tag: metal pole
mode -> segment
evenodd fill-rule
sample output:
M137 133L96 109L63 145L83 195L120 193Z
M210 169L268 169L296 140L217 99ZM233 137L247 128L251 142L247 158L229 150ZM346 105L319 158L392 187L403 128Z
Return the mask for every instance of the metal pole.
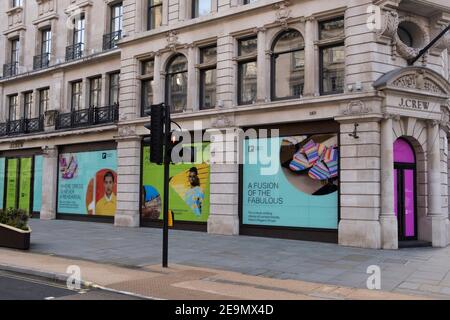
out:
M439 35L432 40L427 46L422 49L416 57L409 60L408 61L408 65L412 65L424 55L430 48L436 44L436 42L440 40L450 29L450 23L445 29L441 31Z
M165 117L164 136L165 141L164 146L164 195L163 214L164 218L163 225L163 255L162 262L163 268L168 268L168 245L169 223L169 188L170 170L171 156L169 147L171 140L171 124L170 107L165 105L164 108Z

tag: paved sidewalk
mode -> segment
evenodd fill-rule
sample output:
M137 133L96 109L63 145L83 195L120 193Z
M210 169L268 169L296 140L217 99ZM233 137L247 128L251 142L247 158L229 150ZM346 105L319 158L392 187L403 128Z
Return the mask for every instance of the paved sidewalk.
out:
M363 289L348 288L294 280L285 280L245 275L239 273L213 269L173 265L168 269L163 269L159 266L149 266L137 269L128 268L86 261L4 249L0 249L0 270L5 269L11 271L24 272L34 275L44 276L54 279L66 279L68 274L64 275L69 266L79 265L83 282L90 287L100 286L113 291L154 299L189 300L279 300L318 300L381 299L386 300L427 299L423 297ZM84 299L81 294L78 299Z
M380 266L382 273L381 287L384 291L419 295L440 298L450 298L450 249L423 248L405 249L394 251L374 250L343 247L333 244L241 236L237 237L210 235L205 233L182 231L170 231L170 263L187 266L226 270L248 275L261 276L266 278L298 280L346 287L365 288L368 276L367 267L373 265ZM32 252L50 254L111 264L139 267L159 265L161 260L161 231L157 229L143 228L134 229L118 228L108 224L66 221L46 221L32 220Z

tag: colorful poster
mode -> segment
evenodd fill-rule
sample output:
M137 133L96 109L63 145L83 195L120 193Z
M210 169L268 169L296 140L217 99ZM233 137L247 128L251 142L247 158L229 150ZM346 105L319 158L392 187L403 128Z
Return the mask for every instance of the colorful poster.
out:
M58 213L63 214L94 215L101 216L114 216L116 212L117 198L117 152L114 150L102 151L71 153L61 154L59 158L58 210Z
M17 204L17 189L18 181L17 177L18 163L18 159L8 159L7 162L7 177L6 196L6 200L5 209L14 208L16 208Z
M3 208L4 206L4 199L5 181L5 158L0 158L0 208Z
M43 156L35 156L34 171L33 197L33 212L39 212L41 211L42 203L42 182L43 160Z
M249 139L244 142L243 189L243 224L250 225L335 229L338 229L338 171L339 155L337 134L324 134L311 136L296 136L281 138L257 139ZM275 170L264 170L268 165L272 165ZM273 163L268 164L267 158Z
M169 195L170 199L169 208L173 213L174 221L207 222L210 211L210 168L208 163L209 159L209 154L205 151L209 145L208 143L194 143L186 147L182 147L191 151L195 155L195 159L203 159L203 163L185 163L170 166L170 188ZM163 214L162 206L164 179L164 167L149 162L150 154L150 147L144 147L143 154L143 175L142 198L142 218L154 220L163 219Z
M25 211L29 212L31 208L31 185L32 163L32 158L20 158L20 163L19 186L19 201L18 205L19 209L25 210Z

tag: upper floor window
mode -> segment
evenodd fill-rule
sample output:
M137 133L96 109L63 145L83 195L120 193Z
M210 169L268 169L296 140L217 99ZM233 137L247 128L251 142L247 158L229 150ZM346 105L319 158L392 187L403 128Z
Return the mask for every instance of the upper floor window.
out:
M15 121L20 120L21 115L20 114L20 109L18 99L18 95L17 94L9 96L9 121Z
M146 112L149 111L149 107L153 104L153 88L152 88L154 77L154 60L148 60L143 62L142 61L141 80L141 115L146 117Z
M86 25L84 12L73 19L73 25L72 44L66 48L66 61L68 61L81 58L85 49L85 29Z
M335 38L343 37L345 32L344 25L344 17L340 17L335 19L320 22L319 25L319 36L320 40L330 39Z
M10 60L11 64L18 64L19 60L20 48L20 41L17 37L16 39L11 40L11 45Z
M43 29L41 32L41 54L44 55L49 55L51 54L52 38L52 33L50 28L46 28L48 29Z
M82 109L82 81L76 81L71 84L71 107L72 111L77 111Z
M344 92L345 74L345 49L344 42L345 36L344 17L331 20L323 21L319 23L320 37L320 41L321 45L319 46L320 58L320 92L322 95L331 94L335 94Z
M36 117L35 110L33 103L33 92L31 91L29 92L24 93L23 98L24 96L24 118L27 119L32 119Z
M199 67L200 75L200 109L207 109L214 108L216 104L216 80L217 74L216 70L217 56L217 48L215 45L200 49L200 63Z
M100 107L101 102L102 86L102 79L99 75L99 77L91 78L89 81L89 87L90 91L89 98L89 106L92 107Z
M195 18L207 15L211 13L212 9L212 1L210 0L192 0L192 18Z
M9 43L9 63L4 64L3 72L3 76L6 77L14 76L18 74L19 67L20 51L20 42L19 38L15 38L17 39L10 40Z
M103 36L103 50L108 50L113 49L117 47L117 42L122 39L123 25L123 4L124 3L121 2L111 5L110 10L110 28L109 32Z
M167 66L166 73L166 102L171 108L172 112L181 112L185 110L187 106L187 88L188 64L187 60L185 56L181 54L172 57Z
M148 1L147 18L147 30L151 30L156 28L162 25L162 0L146 0Z
M121 32L123 29L123 6L122 2L121 2L111 6L111 18L110 25L111 33L117 32Z
M243 0L243 4L245 4L243 5L253 3L259 1L257 0Z
M111 73L109 76L109 103L111 106L114 105L118 105L119 103L120 89L120 73L116 72L118 73Z
M238 40L238 104L242 105L254 103L256 101L257 91L257 37L251 37Z
M271 90L272 100L281 99L298 98L303 94L304 82L304 69L305 65L304 42L302 35L296 30L291 29L283 32L276 38L272 47L272 81Z
M74 21L73 38L73 44L76 45L80 45L84 47L85 41L85 28L86 26L85 21L85 17L84 13L83 13L76 17Z
M39 95L39 114L41 115L45 113L45 112L49 110L50 100L49 88L43 88L45 89L40 89L38 93Z
M23 4L23 0L12 0L12 6L13 8L17 7L21 7Z
M42 29L40 32L40 48L38 56L35 56L34 59L33 66L34 64L34 69L39 69L48 67L50 63L51 50L52 44L52 33L50 28L45 28L47 29Z

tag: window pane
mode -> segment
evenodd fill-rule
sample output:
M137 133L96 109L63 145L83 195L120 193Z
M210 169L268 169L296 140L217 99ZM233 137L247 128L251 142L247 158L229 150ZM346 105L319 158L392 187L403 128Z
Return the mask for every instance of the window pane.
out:
M338 93L344 91L345 63L345 55L344 46L339 46L323 49L322 50L322 59L323 63L322 70L322 89L323 93Z
M335 20L325 21L320 23L320 40L338 37L343 37L345 33L344 28L344 20L342 17L341 19Z
M153 97L152 84L153 80L146 80L142 82L142 101L143 115L145 115L145 113L153 103Z
M100 107L101 101L101 92L102 80L99 76L98 78L91 79L90 86L90 101L89 106L92 107Z
M15 121L20 119L20 109L18 105L18 96L16 95L9 97L9 120L11 121Z
M241 40L239 42L239 56L254 54L258 53L257 52L257 38L249 38L251 39L247 39Z
M192 0L194 1L194 5L193 10L194 10L193 15L193 17L199 17L204 16L210 14L212 10L211 3L213 1L209 0Z
M278 39L274 47L274 52L283 52L301 49L304 45L304 41L302 36L298 31L294 30L291 30L284 32Z
M201 79L201 90L202 94L201 101L201 109L214 108L216 103L216 69L212 69L208 70L202 70Z
M72 110L80 110L81 108L81 102L82 88L82 84L81 82L77 82L72 84Z
M203 63L215 63L217 59L217 47L213 47L202 48L201 51L201 55L200 62Z
M40 98L39 105L39 112L41 115L46 111L49 109L49 89L41 89L39 93L39 100Z
M162 1L160 0L149 0L148 15L148 30L153 29L162 25Z
M257 64L256 60L251 62L243 63L239 65L239 71L240 79L239 83L241 87L240 90L240 103L251 103L256 100L257 84Z
M109 101L110 105L117 105L119 104L120 84L120 73L110 74L110 84Z
M26 119L31 119L36 117L35 111L33 107L33 93L31 92L24 94L24 114Z
M187 103L187 72L182 72L184 73L179 73L169 76L169 104L172 110L178 112L185 110Z
M172 73L181 72L187 71L187 60L184 55L179 55L172 61L168 69L168 73Z
M142 64L142 75L153 75L154 71L154 60L150 60L148 61L144 61Z
M298 97L302 95L304 84L304 50L277 55L274 62L275 74L274 85L275 91L274 93L276 98Z

